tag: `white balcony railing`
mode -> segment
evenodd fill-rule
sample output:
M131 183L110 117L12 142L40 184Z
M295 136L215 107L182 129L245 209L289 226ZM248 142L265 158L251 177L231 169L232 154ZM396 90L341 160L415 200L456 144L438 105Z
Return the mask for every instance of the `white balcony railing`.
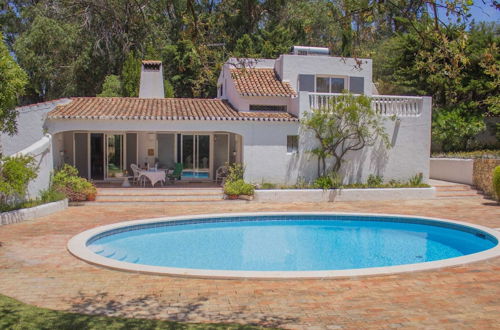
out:
M390 116L395 115L398 117L417 117L421 115L422 111L423 97L405 96L377 95L373 95L371 98L372 102L372 106L376 111L378 113L385 116ZM319 93L309 93L309 101L311 109L316 109L322 107L328 107L331 103L329 102L335 102L335 99L342 94Z

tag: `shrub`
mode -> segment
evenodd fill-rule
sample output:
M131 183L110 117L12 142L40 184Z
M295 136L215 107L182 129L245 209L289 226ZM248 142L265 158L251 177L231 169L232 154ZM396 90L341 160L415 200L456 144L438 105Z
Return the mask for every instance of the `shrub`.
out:
M229 165L228 170L228 177L227 175L226 181L232 181L243 180L245 168L244 167L241 163L234 163Z
M66 198L66 195L63 193L52 188L52 187L48 189L41 191L40 198L41 203L47 203L54 202L62 200Z
M496 195L498 201L499 199L500 201L500 166L496 166L493 172L493 189Z
M87 199L87 195L96 194L97 191L95 186L90 182L84 178L78 177L78 172L76 168L67 164L65 164L62 169L56 172L53 178L53 186L55 190L63 193L67 196L70 201L82 201Z
M410 178L408 182L409 185L412 186L418 186L422 184L423 182L423 174L421 173L419 173L411 177Z
M37 177L37 171L34 157L28 156L19 156L17 157L6 157L2 159L0 166L0 202L3 204L8 204L20 199L20 200L24 200L29 182Z
M272 183L269 183L265 182L260 185L260 189L275 189L276 187L276 185Z
M372 186L378 186L383 184L383 178L382 176L370 174L367 180L367 185Z
M325 190L338 188L341 186L342 182L340 175L336 172L330 172L329 174L322 176L319 177L314 181L313 186L316 188L320 188Z
M442 148L444 152L462 150L470 148L473 137L485 129L484 119L480 116L470 115L465 111L461 109L439 109L435 113L432 125L432 136L433 142L437 142L442 144Z
M225 185L224 186L224 193L227 195L253 195L254 193L254 186L250 184L245 182L244 180L240 179L241 180L231 181L226 181Z

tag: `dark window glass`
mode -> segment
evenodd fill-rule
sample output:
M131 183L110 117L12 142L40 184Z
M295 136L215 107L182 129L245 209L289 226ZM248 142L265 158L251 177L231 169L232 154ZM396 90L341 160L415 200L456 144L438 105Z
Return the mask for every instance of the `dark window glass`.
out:
M344 79L342 78L330 78L331 91L329 92L334 93L340 93L345 89L344 84Z
M298 152L298 136L296 135L290 135L292 136L287 136L287 152L290 153Z
M329 78L323 77L317 77L316 80L316 92L321 93L330 93L329 86Z

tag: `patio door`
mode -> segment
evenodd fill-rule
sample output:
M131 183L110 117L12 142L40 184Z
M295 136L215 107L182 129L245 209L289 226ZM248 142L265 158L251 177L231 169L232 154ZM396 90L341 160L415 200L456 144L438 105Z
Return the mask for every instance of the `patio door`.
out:
M191 176L201 178L208 178L209 168L210 170L210 135L196 134L181 134L181 161L184 165L184 169L186 170L185 176L187 177Z
M124 144L124 134L105 134L106 165L106 174L107 178L113 178L122 177L125 169Z

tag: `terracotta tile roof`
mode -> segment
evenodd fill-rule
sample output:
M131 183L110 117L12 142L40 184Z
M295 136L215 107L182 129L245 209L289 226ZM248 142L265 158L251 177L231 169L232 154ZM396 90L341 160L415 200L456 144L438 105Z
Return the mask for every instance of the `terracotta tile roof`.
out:
M236 88L240 95L247 96L274 96L291 97L297 95L289 83L281 81L274 70L270 68L248 68L244 69L231 69L231 75L235 83Z
M110 97L78 97L72 98L70 103L58 106L48 114L48 118L53 119L118 119L125 120L136 119L159 120L241 120L264 121L298 121L297 117L285 112L239 112L232 108L228 102L218 99L173 98L157 99Z

